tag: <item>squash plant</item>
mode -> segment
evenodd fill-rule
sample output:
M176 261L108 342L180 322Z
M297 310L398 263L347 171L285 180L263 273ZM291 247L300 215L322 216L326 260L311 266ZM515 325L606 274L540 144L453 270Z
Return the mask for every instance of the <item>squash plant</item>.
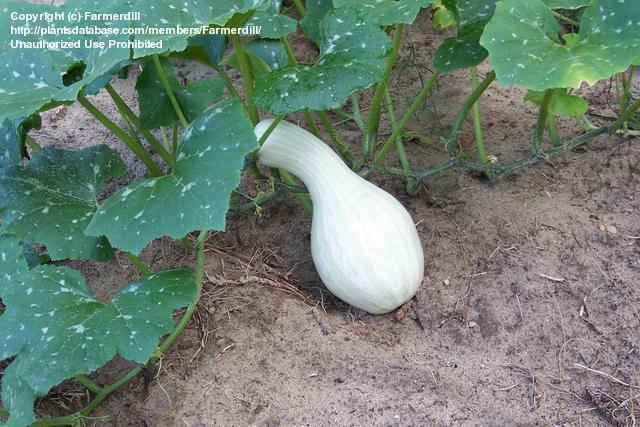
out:
M492 178L562 153L604 133L632 132L640 102L632 97L634 66L640 64L640 0L294 0L290 7L277 0L167 0L160 3L137 0L67 0L63 6L38 5L16 0L0 0L0 28L11 27L9 11L36 13L60 11L141 12L141 21L93 22L98 27L263 27L259 37L189 35L79 36L81 40L136 42L133 47L102 49L11 49L7 32L0 35L0 167L0 358L10 361L2 376L2 407L0 415L10 426L79 424L109 394L135 377L148 364L158 361L188 323L199 299L204 269L204 242L210 230L224 231L227 215L253 210L286 193L294 193L309 211L313 206L301 186L284 170L271 169L268 179L256 168L255 153L284 118L296 114L317 137L321 124L342 160L362 177L381 172L402 177L409 193L416 194L426 178L453 167L472 168ZM432 92L436 81L461 68L469 70L470 95L462 105L444 144L451 159L426 170L413 170L404 145L404 128ZM479 97L496 80L502 85L529 88L526 100L539 105L538 120L532 132L532 155L499 165L483 139ZM105 184L126 172L126 165L115 151L100 143L80 150L42 148L31 132L41 126L39 113L76 102L126 146L146 168L147 176L101 197ZM435 23L454 26L455 35L444 41L427 67L433 71L407 109L398 115L391 95L394 69L401 51L404 26L413 24L421 9L433 5L438 11ZM96 300L80 272L56 261L84 259L96 263L110 260L121 250L140 272L140 278L124 285L109 303ZM87 388L94 398L86 407L66 417L35 419L34 400L70 377ZM579 97L581 84L614 77L619 90L619 117L607 126L593 127L583 118L588 105ZM196 267L154 271L137 257L152 240L164 236L179 239L196 251ZM87 376L117 354L139 364L109 386L96 384ZM272 190L244 204L229 206L244 169L255 181L270 179ZM174 58L207 64L216 76L187 84L179 83L172 65ZM126 76L132 66L142 67L136 83L139 108L127 104L110 82ZM316 44L319 53L312 63L299 61L288 43L290 34L297 31ZM583 134L562 142L555 128L555 116L577 116L589 129ZM472 116L476 154L472 157L459 152L456 141L469 112ZM359 150L345 143L334 118L355 123L362 133ZM120 117L120 125L90 101L101 90L110 97ZM381 140L378 123L384 110L392 127L391 135ZM257 141L253 127L263 118L274 118ZM373 95L366 116L361 108L359 94L367 90ZM477 66L487 59L492 68L481 80ZM233 84L228 70L240 70L242 87ZM397 151L398 167L386 158L391 149ZM26 34L20 39L37 44L39 36ZM187 307L175 325L173 310ZM50 42L68 40L60 35L47 37ZM541 143L546 130L553 145ZM194 245L187 235L200 231ZM162 40L162 48L150 44Z

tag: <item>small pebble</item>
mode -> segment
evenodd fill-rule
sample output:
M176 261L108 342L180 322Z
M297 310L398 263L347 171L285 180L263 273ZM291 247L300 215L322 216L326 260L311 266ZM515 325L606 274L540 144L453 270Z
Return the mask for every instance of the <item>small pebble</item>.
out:
M473 328L477 326L477 323L475 321L472 321L468 322L468 324L469 328Z
M611 234L617 234L618 231L616 227L612 225L607 225L605 230Z
M443 280L443 284L448 286L450 283L449 279L448 278Z

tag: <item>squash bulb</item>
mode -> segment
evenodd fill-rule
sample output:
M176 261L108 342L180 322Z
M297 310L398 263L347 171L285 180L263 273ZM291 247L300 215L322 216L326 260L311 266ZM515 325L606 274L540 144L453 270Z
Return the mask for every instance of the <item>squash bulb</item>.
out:
M373 314L387 313L407 302L416 292L423 278L424 263L422 246L412 218L404 208L394 197L351 171L331 148L307 131L283 120L268 137L258 153L258 160L266 166L285 169L300 178L308 189L313 205L311 240L311 253L316 268L322 281L331 292L349 304ZM259 139L273 123L271 119L260 122L254 130Z

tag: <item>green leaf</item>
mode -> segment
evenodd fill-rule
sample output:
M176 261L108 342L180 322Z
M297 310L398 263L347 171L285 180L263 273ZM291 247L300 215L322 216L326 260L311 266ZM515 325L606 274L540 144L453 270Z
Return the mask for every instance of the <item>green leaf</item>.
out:
M106 238L86 236L83 232L97 208L96 193L109 179L124 174L126 167L116 152L103 145L99 145L76 151L48 148L38 151L26 166L13 166L0 170L0 216L3 222L5 232L12 233L26 241L33 241L45 244L52 259L81 258L100 260L109 260L114 253Z
M333 8L332 0L307 0L306 4L307 8L307 14L300 22L302 28L306 36L316 42L316 44L320 44L321 40L320 29L320 22Z
M247 49L246 54L251 72L252 77L256 78L271 72L270 68L264 60L253 52ZM234 51L231 55L221 62L221 64L240 70L239 59L238 61L237 53Z
M456 15L455 11L449 9L441 2L436 2L432 5L435 11L432 18L432 24L435 28L444 29L451 27L456 25Z
M251 42L245 45L246 49L256 55L264 61L271 70L275 70L287 66L288 62L288 58L284 44L279 40L260 40L260 39Z
M384 58L390 44L387 35L379 29L377 24L366 21L354 10L341 9L330 13L321 21L321 54L315 65L311 67L301 65L289 66L260 77L256 83L254 98L255 105L278 115L286 114L306 109L321 111L339 107L345 103L350 94L369 87L383 79L385 64Z
M408 24L412 24L415 20L421 8L426 7L435 2L435 0L333 0L333 4L337 8L345 7L363 11L365 15L376 22L380 25L391 25L399 23Z
M112 78L117 77L121 79L126 79L128 76L129 66L136 62L132 60L124 60L115 65L107 72L91 82L81 90L82 96L95 95L104 87L111 82Z
M106 235L114 246L137 254L152 240L161 236L178 238L195 229L205 229L224 230L230 195L239 183L241 169L246 155L258 146L251 123L243 113L242 104L236 100L231 100L209 109L191 123L178 150L176 162L172 174L136 182L122 189L110 197L98 210L85 232L90 235Z
M579 96L573 95L568 95L564 89L556 89L552 97L548 108L549 112L555 116L565 116L582 117L587 112L588 106L587 102ZM523 99L534 103L539 106L543 104L544 92L529 90Z
M22 244L16 236L0 234L0 277L3 279L0 282L0 292L3 286L12 286L7 284L20 278L28 269L27 262L22 251Z
M579 40L574 46L562 45L559 38L560 24L556 21L551 9L540 0L504 0L499 2L494 17L486 27L480 42L489 52L490 63L495 69L500 83L505 86L520 86L538 91L558 87L579 88L583 80L591 85L618 72L624 71L640 53L640 0L621 2L617 0L594 0L585 9L580 23Z
M7 307L0 321L0 360L17 354L16 376L23 379L39 395L47 393L51 387L74 375L93 371L115 356L116 352L126 358L141 363L147 362L153 353L159 338L173 329L172 310L190 304L197 297L197 287L191 269L166 270L129 283L107 304L100 302L90 293L80 272L66 267L43 265L26 272L17 282L0 289L0 295Z
M544 0L545 4L551 8L558 9L577 9L588 5L591 2L588 0Z
M294 19L284 15L280 14L280 9L282 0L270 0L268 9L256 12L249 21L250 24L261 27L260 37L268 39L278 39L296 31L297 27L297 21Z
M189 39L187 48L183 51L172 54L172 56L198 61L212 65L218 65L221 61L228 44L228 40L226 36L220 35L201 35Z
M4 427L19 427L31 425L36 419L33 407L36 399L37 395L25 380L23 380L17 373L19 361L17 358L5 368L2 377L2 399L5 409L11 413Z
M145 66L136 83L140 113L140 121L144 129L152 129L172 125L178 121L177 115L161 82L154 63L150 60ZM162 67L180 107L187 120L191 122L216 100L222 96L225 83L221 78L210 78L190 84L185 87L179 84L170 61L165 58L160 58Z
M263 10L267 8L270 0L217 0L213 1L207 0L165 0L161 3L151 2L144 0L138 0L135 4L135 10L141 12L142 21L132 22L133 27L150 27L152 32L154 28L161 30L168 26L186 28L195 28L205 25L225 26L234 16L255 10ZM156 35L150 35L136 36L136 40L146 43L160 44L160 47L143 47L134 49L133 58L137 58L169 51L183 51L187 46L188 36L179 34L171 35L161 33Z
M457 16L458 32L457 36L445 39L437 49L434 58L434 65L441 72L447 72L478 65L486 59L488 55L487 50L481 46L479 41L485 26L495 11L496 0L464 0L457 3Z
M183 51L191 34L166 34L166 28L197 28L212 25L222 26L239 15L249 16L255 9L265 9L269 0L167 0L160 3L143 0L68 0L62 7L24 2L11 2L11 12L41 14L47 12L80 13L83 17L85 12L116 13L140 12L140 19L111 21L92 19L91 26L118 30L120 34L94 35L38 35L16 36L7 31L0 34L0 62L6 66L0 67L0 95L4 101L0 105L0 120L27 116L45 106L74 101L83 87L109 74L114 67L124 61L166 51ZM63 27L72 32L87 26L86 22L70 23L66 21L57 21L46 25L59 30ZM126 27L147 28L160 34L130 36L123 31ZM81 42L79 47L58 49L43 47L42 43L72 42ZM1 13L0 18L0 29L15 26L8 13ZM11 47L10 40L33 43L31 47ZM86 47L85 42L105 43L105 47ZM82 71L73 75L65 74L70 70ZM64 75L70 85L65 86ZM91 87L88 94L96 89Z
M0 168L13 165L19 165L22 161L24 149L24 134L21 135L16 122L20 123L20 119L11 120L5 119L0 125Z
M477 65L483 62L489 53L478 43L482 32L481 30L446 39L442 42L436 51L434 58L434 64L438 71L444 73Z

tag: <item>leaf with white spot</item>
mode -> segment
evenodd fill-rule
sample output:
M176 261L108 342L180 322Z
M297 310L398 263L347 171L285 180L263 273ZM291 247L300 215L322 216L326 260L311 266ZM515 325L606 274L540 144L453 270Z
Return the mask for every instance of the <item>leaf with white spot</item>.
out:
M565 9L577 9L588 5L591 2L588 0L543 0L547 5L552 8Z
M494 16L486 27L480 42L489 52L489 59L496 72L499 82L504 86L519 86L539 91L550 88L565 87L579 88L582 82L593 84L616 73L624 71L640 54L640 0L593 0L584 10L577 35L573 37L571 45L561 43L559 36L560 26L549 7L540 0L504 0L499 2Z
M52 259L76 259L85 258L97 260L106 260L111 258L113 251L107 240L103 237L86 236L83 231L91 219L98 206L96 196L98 189L110 179L125 173L126 167L116 152L103 145L99 145L76 151L53 148L46 148L36 153L26 166L13 166L0 170L0 214L5 232L12 233L24 240L45 244Z
M371 19L381 25L391 25L400 23L407 24L412 24L415 20L421 8L424 8L435 2L435 0L333 0L333 3L336 8L344 7L356 9L361 11Z
M195 229L205 229L224 230L231 192L238 186L245 156L258 146L251 123L244 114L241 103L234 99L209 109L191 123L185 132L183 141L178 150L176 163L171 174L156 178L138 181L116 192L99 208L85 231L88 235L105 235L114 246L137 254L153 239L163 236L178 238Z
M0 278L3 278L0 282L0 289L4 286L12 286L8 283L20 278L28 269L28 265L22 250L22 244L16 236L1 234L0 237Z
M284 44L279 40L265 40L257 39L245 45L246 49L261 58L272 71L287 66L288 62L288 58Z
M24 140L23 136L16 125L16 120L5 119L4 122L0 122L0 168L13 165L17 165L21 163L23 157L24 147Z
M556 89L553 94L549 103L548 109L549 113L555 116L566 116L581 117L587 112L588 106L587 102L582 98L580 96L567 94L565 89ZM544 92L529 90L525 96L524 99L540 106L543 104Z
M300 23L305 35L314 41L319 45L321 41L320 34L320 22L333 8L332 0L306 0L307 13Z
M167 35L163 30L170 28L194 28L225 24L236 16L243 14L249 15L253 10L266 8L269 0L167 0L159 3L145 0L69 0L59 7L46 4L32 4L23 1L10 3L12 12L40 14L47 12L80 13L83 19L80 23L70 23L66 20L59 20L45 25L59 31L65 29L72 31L85 26L84 17L86 12L112 14L140 12L140 19L109 21L90 16L91 27L118 29L119 34L91 35L48 35L35 34L35 27L42 28L42 23L29 25L34 34L16 36L5 30L0 35L0 99L0 120L26 116L49 106L76 100L82 88L100 79L107 80L114 67L125 61L167 51L183 51L186 47L190 34ZM11 20L8 6L0 12L0 28L9 28L16 25ZM122 30L130 27L147 28L160 34L131 36ZM67 72L74 69L83 71L72 82L65 82L63 78ZM57 47L54 43L62 42L67 43L80 41L80 47ZM84 45L89 41L104 43L103 47ZM88 94L96 90L95 86L88 89ZM137 45L129 46L130 41Z
M321 22L321 54L313 67L298 65L285 67L260 77L256 82L254 102L258 107L268 110L277 115L287 114L306 109L321 111L341 107L352 93L369 87L383 79L385 64L384 58L390 44L388 36L374 23L367 21L357 12L347 9L341 9L330 13Z
M197 285L190 269L166 270L129 283L107 304L99 301L90 293L80 272L66 267L46 265L37 267L25 273L11 284L0 288L0 296L6 305L6 311L0 318L0 360L16 355L11 378L3 380L3 396L15 389L24 394L25 384L18 382L23 381L38 395L45 395L51 387L72 376L93 371L118 354L139 363L146 363L152 355L159 338L174 328L172 313L176 309L187 305L197 298Z
M271 0L165 0L161 2L156 2L145 0L136 0L133 10L140 11L142 20L133 22L131 27L147 27L151 29L144 35L139 35L134 38L141 42L161 43L163 47L143 47L134 49L133 58L138 58L168 51L183 51L187 46L187 36L178 34L174 35L167 35L165 31L158 34L149 34L155 30L162 30L168 27L193 28L211 25L223 26L235 17L253 11L265 10L269 5Z
M4 408L11 413L4 426L9 427L19 427L31 425L36 419L33 408L37 395L29 385L29 384L17 375L18 358L9 364L4 370L2 377L2 399Z
M456 3L456 14L458 33L455 37L445 39L437 49L434 58L434 66L441 72L450 72L456 70L478 65L487 58L488 54L487 50L481 46L479 41L485 25L493 15L495 8L496 0L462 0Z
M226 36L222 35L199 35L188 40L188 44L186 49L180 52L173 53L172 56L198 61L211 65L218 65L222 59L224 53L228 45L228 40Z
M296 31L297 25L297 21L294 19L284 15L280 14L280 9L282 0L269 0L269 7L263 11L258 11L253 15L249 21L249 24L261 27L260 37L268 39L278 39Z
M177 122L178 118L167 94L160 81L154 62L150 60L145 66L136 83L140 113L140 121L144 129L154 129L163 126L170 126ZM181 109L187 120L191 122L215 101L222 96L225 84L223 80L217 77L205 79L185 86L179 84L170 61L165 58L160 58L161 65Z

